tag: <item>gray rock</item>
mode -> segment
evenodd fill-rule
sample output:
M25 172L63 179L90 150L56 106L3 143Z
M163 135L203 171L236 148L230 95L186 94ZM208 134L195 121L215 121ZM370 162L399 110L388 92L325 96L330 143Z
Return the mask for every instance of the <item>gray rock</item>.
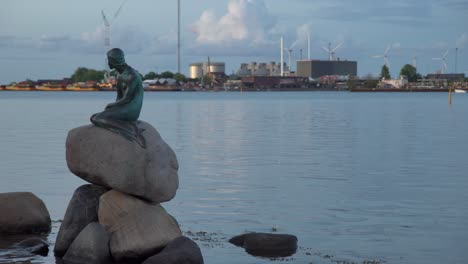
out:
M109 236L103 226L98 223L94 222L86 226L79 234L70 246L65 255L63 259L65 263L76 264L80 264L84 263L93 264L109 263L111 259L109 251Z
M147 259L143 264L203 264L204 262L202 254L200 249L196 243L190 239L186 237L182 236L175 239L169 244L159 253Z
M51 228L51 221L49 213L43 201L33 194L29 192L13 192L11 193L0 193L0 233L9 234L26 234L30 233L34 234L39 233L49 232Z
M293 235L285 234L254 233L248 233L242 235L236 236L230 239L229 242L237 246L243 247L246 251L248 253L255 256L272 257L284 257L293 255L297 250L297 237Z
M29 238L22 241L15 245L15 248L19 248L20 249L37 255L46 256L48 255L49 248L49 244L41 238L33 237L34 238Z
M55 256L61 257L63 256L73 241L84 228L90 223L98 221L98 214L97 216L99 201L99 197L108 190L100 186L90 184L86 184L76 189L68 206L62 223L59 230L54 249Z
M138 143L128 140L122 136L102 128L91 125L79 127L69 131L66 143L66 158L69 169L75 174L84 180L98 185L118 190L125 193L141 197L147 200L157 203L171 200L175 196L178 185L178 163L175 153L164 141L154 127L145 122L141 121L138 126L146 141L146 149L141 147Z
M30 234L24 234L6 235L2 234L0 237L0 263L5 263L1 261L14 260L19 260L33 257L36 255L47 256L49 249L48 250L49 245L46 241L46 235L44 234L37 237L31 237Z
M178 224L172 216L167 213L163 207L158 204L152 204L144 201L132 196L113 190L101 195L98 215L99 221L106 229L110 234L110 248L112 257L119 262L127 260L141 260L157 253L174 239L182 235Z

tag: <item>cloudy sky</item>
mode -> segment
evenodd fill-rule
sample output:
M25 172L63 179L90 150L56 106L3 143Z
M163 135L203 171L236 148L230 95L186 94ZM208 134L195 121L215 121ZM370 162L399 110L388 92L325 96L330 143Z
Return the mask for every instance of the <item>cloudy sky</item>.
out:
M358 75L379 74L384 59L371 58L384 53L388 46L392 47L388 55L392 76L396 75L404 64L413 62L413 57L417 58L418 71L425 74L441 70L441 62L431 59L441 57L449 49L446 61L450 72L455 71L455 57L459 71L468 74L468 0L353 0L181 0L181 22L182 48L181 71L187 75L189 63L204 61L209 56L212 61L225 62L228 74L238 70L240 63L253 61L266 62L280 60L279 38L284 35L286 47L298 40L292 50L292 61L300 59L301 49L303 58L307 58L307 31L311 34L311 59L327 59L327 55L321 48L325 46L343 44L336 52L336 56L345 59L358 61ZM103 70L105 53L104 38L105 29L101 14L102 9L111 23L111 47L121 47L126 53L128 63L144 74L150 71L177 71L177 0L87 0L75 1L53 0L0 0L0 84L27 79L47 79L69 77L78 66ZM114 17L122 3L121 11Z

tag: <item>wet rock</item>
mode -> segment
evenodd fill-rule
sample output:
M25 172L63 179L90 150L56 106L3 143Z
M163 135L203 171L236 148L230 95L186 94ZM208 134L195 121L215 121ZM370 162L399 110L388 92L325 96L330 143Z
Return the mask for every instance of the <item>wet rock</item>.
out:
M94 222L86 226L79 234L70 246L63 258L64 262L67 264L80 264L84 263L91 264L100 264L109 263L111 259L109 251L109 238L108 234L102 225L98 223Z
M73 241L84 228L90 223L98 221L98 216L97 214L99 202L99 197L108 190L100 186L90 184L86 184L76 189L68 206L62 223L59 230L54 248L54 252L56 256L62 257L65 253Z
M49 213L43 201L32 193L28 192L14 192L10 193L0 193L0 233L9 234L33 234L49 232L51 228L51 221Z
M297 250L297 237L292 235L286 234L253 233L248 233L242 235L236 236L230 239L229 242L237 246L243 247L246 251L248 253L255 256L270 257L284 257L293 255Z
M15 245L15 248L34 254L43 256L47 256L49 251L49 244L41 238L33 237L34 238L29 238L24 240L20 242Z
M0 237L0 263L18 263L14 260L33 258L38 258L35 255L47 256L48 252L48 248L49 244L46 240L46 235L42 235L31 237L31 234L22 234L8 235L2 234Z
M175 196L178 185L178 163L175 153L154 128L146 122L140 121L138 126L146 142L146 148L142 148L138 143L128 140L122 136L105 129L90 125L75 128L68 133L66 144L66 160L70 170L85 181L133 195L141 197L152 202L158 203L171 200Z
M175 239L170 243L159 253L147 259L143 264L163 264L203 264L204 262L200 249L196 243L190 239L186 237L182 236Z
M163 207L158 204L152 204L144 201L132 196L113 190L112 190L101 196L98 214L99 221L106 229L110 234L110 248L112 257L119 262L126 260L144 259L158 252L167 245L174 239L182 235L178 224L172 216L167 213Z

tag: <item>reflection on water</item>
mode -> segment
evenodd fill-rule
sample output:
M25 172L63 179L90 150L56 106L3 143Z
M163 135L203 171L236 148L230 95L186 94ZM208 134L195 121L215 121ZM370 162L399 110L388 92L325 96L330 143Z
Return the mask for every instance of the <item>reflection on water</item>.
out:
M448 108L445 94L367 94L310 92L306 93L146 93L141 119L155 126L177 154L180 166L180 188L175 199L162 205L179 220L183 230L190 233L205 232L212 234L210 240L198 240L207 263L270 263L269 259L256 258L225 242L229 237L249 231L289 233L298 236L300 249L289 261L296 263L329 263L340 260L360 261L373 259L396 263L465 263L468 256L468 203L467 155L468 149L467 131L468 96L455 95L453 108ZM53 220L61 219L74 190L85 182L71 175L66 166L64 144L67 131L74 127L89 123L88 118L115 98L112 93L15 93L1 92L0 97L0 144L1 192L18 191L32 191L45 201ZM53 262L53 257L37 258L38 263ZM48 240L53 243L57 231L55 227Z

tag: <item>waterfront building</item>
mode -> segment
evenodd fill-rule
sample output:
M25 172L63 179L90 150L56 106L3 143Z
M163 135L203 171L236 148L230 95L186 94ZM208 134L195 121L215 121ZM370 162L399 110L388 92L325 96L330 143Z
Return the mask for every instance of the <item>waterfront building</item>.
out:
M297 63L297 76L305 77L318 78L322 76L328 76L332 75L343 76L357 76L357 61L337 60L332 61L328 60L298 60Z
M35 85L38 86L48 85L52 84L64 86L71 85L73 82L71 78L64 78L62 79L40 79L35 82Z
M305 87L308 83L307 78L294 76L246 76L242 78L242 82L243 86L247 88L251 88L261 90L272 90L286 88L300 88Z
M440 73L437 73L433 74L428 74L426 77L426 79L431 80L439 80L456 81L463 81L465 78L465 74L461 73L445 73L447 74Z
M237 76L241 77L252 76L280 76L281 72L281 64L279 63L274 62L266 63L262 62L260 63L254 62L250 62L252 63L242 63L240 66L239 70L237 72ZM289 72L289 67L284 62L284 67L285 71Z
M404 88L408 86L408 78L405 76L401 76L397 79L387 79L383 78L378 84L378 87L381 88L395 88L399 89Z

